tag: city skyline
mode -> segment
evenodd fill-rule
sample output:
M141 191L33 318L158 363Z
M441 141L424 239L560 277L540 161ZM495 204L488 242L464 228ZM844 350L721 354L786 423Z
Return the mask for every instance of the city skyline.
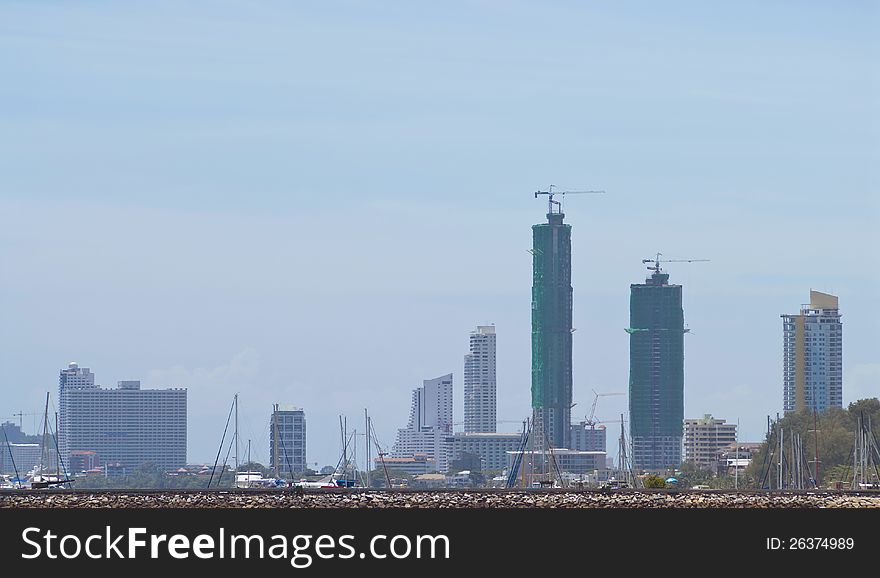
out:
M139 378L144 388L179 386L188 388L188 460L212 463L233 394L241 393L241 435L266 454L267 414L279 401L305 408L309 419L309 466L337 463L339 413L357 422L367 406L382 444L389 449L409 407L409 392L427 377L454 372L455 398L461 397L462 357L472 327L492 321L502 336L497 353L498 420L518 420L530 413L530 229L547 211L534 190L603 188L608 194L565 197L566 222L572 224L573 422L587 415L593 392L626 391L628 379L628 286L641 280L642 260L660 251L668 258L711 258L704 266L668 266L675 281L687 289L685 416L712 414L740 424L740 440L757 441L780 406L783 381L780 315L794 313L809 289L838 296L844 311L843 404L880 394L880 367L875 340L880 324L872 288L880 285L880 185L877 173L877 10L868 2L713 5L691 2L618 6L493 4L296 7L277 2L264 11L234 0L206 11L191 3L156 2L149 9L100 1L86 6L13 2L2 7L1 63L12 82L0 95L0 167L5 175L0 204L2 398L0 420L42 410L46 391L57 391L58 368L73 360L94 369L105 383ZM626 397L601 398L596 416L607 421L626 411Z

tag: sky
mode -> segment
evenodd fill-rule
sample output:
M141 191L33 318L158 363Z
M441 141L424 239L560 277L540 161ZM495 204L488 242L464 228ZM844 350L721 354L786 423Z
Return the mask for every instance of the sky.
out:
M479 324L496 324L500 430L513 431L530 410L531 225L545 220L546 200L532 195L538 189L602 189L606 194L565 198L566 221L572 225L575 420L588 413L594 394L627 391L629 284L643 282L647 257L710 259L666 266L672 281L685 287L685 417L715 416L740 424L740 440L760 441L768 416L782 411L782 313L797 313L812 289L838 294L844 326L844 403L880 395L877 290L880 285L880 138L879 7L871 1L628 2L624 3L495 1L406 2L168 1L148 2L1 0L0 16L0 419L41 411L47 390L57 396L58 371L72 361L91 368L101 386L138 378L145 388L188 387L188 462L213 462L234 393L240 393L240 438L252 441L252 459L268 462L268 420L273 402L305 408L309 465L335 465L340 455L338 415L362 432L363 410L368 408L383 447L407 421L412 390L426 379L454 373L455 421L462 421L462 374L469 333ZM596 413L616 438L627 396L600 397ZM33 432L36 417L25 415L24 430Z

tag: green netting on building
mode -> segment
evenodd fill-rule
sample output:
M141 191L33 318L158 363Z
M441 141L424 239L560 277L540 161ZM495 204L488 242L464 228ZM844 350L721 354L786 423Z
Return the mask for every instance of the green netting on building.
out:
M630 336L630 372L629 387L630 427L632 438L644 438L650 451L651 441L667 437L681 437L683 420L684 360L683 356L684 330L681 285L668 285L668 274L656 273L644 284L631 284L630 317L630 327L626 329Z
M533 225L532 351L532 407L552 411L547 414L553 423L545 425L548 432L552 432L550 442L556 447L566 447L569 434L569 419L572 396L572 344L571 226L562 223L562 214L549 214L549 223Z

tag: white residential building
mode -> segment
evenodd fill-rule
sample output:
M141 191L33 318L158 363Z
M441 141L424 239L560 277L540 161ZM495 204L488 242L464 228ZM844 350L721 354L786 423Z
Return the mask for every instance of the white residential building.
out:
M64 462L69 464L71 452L77 450L96 452L102 464L119 463L123 468L132 469L144 462L152 462L166 471L186 465L187 416L187 389L181 388L142 390L139 381L119 381L116 389L95 386L93 373L65 373L71 370L89 371L71 364L67 370L61 370L61 380L59 410L59 445ZM79 384L73 380L83 376Z
M433 459L436 471L446 472L451 456L451 445L453 414L453 377L451 373L434 379L424 380L423 386L415 389L412 394L411 410L407 427L398 430L397 439L392 451L392 456L396 458L409 458L422 453L429 459Z
M703 418L697 419L684 419L683 460L696 463L701 468L714 470L718 457L718 453L728 446L735 443L737 439L737 426L733 423L727 423L722 419L714 419L711 414L705 414Z
M95 387L94 375L89 368L79 367L76 362L69 362L68 368L60 370L59 377L59 400L65 387L71 386L74 387Z
M480 457L482 470L503 470L507 465L507 452L519 450L522 443L522 433L497 433L477 432L473 433L465 432L454 433L452 447L452 459L456 460L461 458L463 454L472 454Z
M470 334L469 347L470 352L464 357L464 431L468 433L492 433L496 431L496 338L494 326L479 326Z
M0 443L0 474L13 474L17 471L22 478L36 466L41 462L41 445L36 443L7 443L4 441ZM50 455L46 456L47 466L55 467L55 453L53 450Z

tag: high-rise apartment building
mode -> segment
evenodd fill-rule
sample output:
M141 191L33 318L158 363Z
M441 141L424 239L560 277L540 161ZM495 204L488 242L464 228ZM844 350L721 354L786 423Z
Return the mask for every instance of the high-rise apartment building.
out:
M274 474L278 476L296 477L302 474L307 467L306 456L306 421L303 409L291 406L275 404L270 419L269 439L270 443L270 463Z
M71 452L78 450L96 452L102 463L118 463L127 469L132 469L145 462L152 462L165 471L186 465L187 416L186 388L142 390L139 381L119 381L116 390L94 386L94 376L86 368L78 368L72 363L67 370L61 370L61 387L59 407L59 444L64 462L69 464ZM83 373L68 373L82 369ZM82 381L75 382L82 375Z
M494 326L479 326L470 334L469 353L465 355L464 368L464 432L469 433L492 433L496 431L496 411L497 406L496 395L496 335Z
M785 412L808 410L821 412L831 407L842 407L842 326L837 296L810 290L810 304L802 306L798 315L783 314L784 357L783 364L783 408Z
M392 451L392 456L396 458L410 458L421 453L433 460L433 466L440 472L446 472L451 458L453 411L453 377L451 373L440 377L423 381L423 386L413 389L410 414L407 427L398 430L397 438Z
M716 419L707 413L702 419L684 419L684 439L683 456L685 461L692 462L704 469L715 470L719 453L731 444L735 444L737 440L737 426L722 419Z
M630 359L629 404L633 468L649 470L662 470L680 465L684 406L684 321L682 305L682 286L668 284L669 275L661 272L658 264L653 273L644 284L632 284L630 303Z
M76 362L70 362L67 368L60 370L59 377L59 401L62 392L66 386L86 387L95 387L94 375L89 368L79 367Z
M551 199L546 223L533 225L532 349L532 376L531 393L535 424L539 436L544 438L555 448L566 448L570 446L570 435L572 395L572 297L571 274L571 225L563 223L564 214L560 205Z

